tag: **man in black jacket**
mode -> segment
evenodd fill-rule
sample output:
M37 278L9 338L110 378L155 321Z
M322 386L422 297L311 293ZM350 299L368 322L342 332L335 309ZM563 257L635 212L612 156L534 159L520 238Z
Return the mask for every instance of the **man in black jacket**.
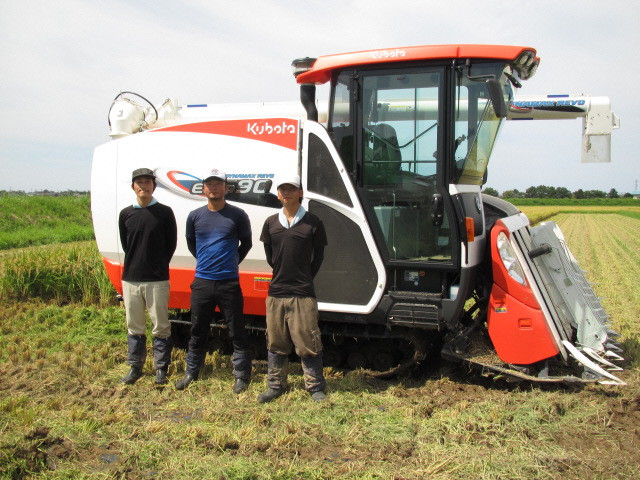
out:
M128 363L131 367L129 372L121 381L126 384L134 384L142 375L142 371L146 358L146 324L145 307L153 323L153 338L154 366L156 370L156 384L163 385L167 383L167 371L170 363L172 346L171 335L171 328L168 318L168 306L170 289L169 280L169 264L177 246L177 232L175 216L171 208L158 202L153 196L156 186L156 179L153 171L146 168L139 168L132 172L132 188L137 197L135 202L121 211L119 218L119 230L121 242L125 257L122 284L128 331Z
M271 216L265 221L260 239L263 243L267 261L273 269L273 277L269 287L266 308L268 363L268 389L257 397L260 403L270 402L282 395L287 387L288 357L294 347L297 355L301 358L306 389L314 401L325 400L325 380L323 375L322 346L318 324L318 310L313 281L321 266L327 241L325 230L322 222L316 215L305 211L301 204L303 192L299 177L294 175L280 179L277 187L278 197L283 206L279 213Z

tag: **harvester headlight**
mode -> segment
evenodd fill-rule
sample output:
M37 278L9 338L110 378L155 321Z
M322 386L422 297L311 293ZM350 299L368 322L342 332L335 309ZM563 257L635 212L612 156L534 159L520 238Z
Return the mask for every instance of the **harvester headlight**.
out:
M529 67L533 62L535 58L535 54L534 52L529 50L524 50L519 56L516 60L516 64L521 66L524 67Z
M497 246L499 254L505 268L510 276L519 283L524 286L526 286L526 282L523 270L515 254L515 252L507 236L504 232L499 232L497 239Z
M297 59L292 62L293 73L296 78L300 74L305 72L312 68L317 58L304 57L306 58L301 58Z

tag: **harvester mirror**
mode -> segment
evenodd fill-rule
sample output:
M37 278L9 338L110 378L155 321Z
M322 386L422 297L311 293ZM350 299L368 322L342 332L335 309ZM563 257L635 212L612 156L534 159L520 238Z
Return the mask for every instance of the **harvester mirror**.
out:
M487 88L497 117L500 118L505 118L507 115L507 111L506 106L503 95L502 87L497 79L493 78L486 79Z

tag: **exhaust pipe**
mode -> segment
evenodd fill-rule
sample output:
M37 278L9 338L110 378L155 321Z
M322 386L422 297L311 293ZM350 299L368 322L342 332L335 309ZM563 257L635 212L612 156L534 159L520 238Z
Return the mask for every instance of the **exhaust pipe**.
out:
M318 113L315 100L316 100L316 89L315 84L300 84L300 96L301 102L307 114L307 119L317 122L318 120ZM309 57L294 59L292 63L293 73L295 77L310 70L313 66L317 59Z
M318 111L316 105L316 86L313 84L300 84L300 98L301 102L307 113L307 119L317 122L318 120Z

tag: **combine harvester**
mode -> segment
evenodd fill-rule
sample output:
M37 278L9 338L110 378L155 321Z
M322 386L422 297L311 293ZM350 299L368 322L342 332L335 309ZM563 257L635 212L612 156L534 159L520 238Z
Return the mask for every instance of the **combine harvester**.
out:
M171 265L171 308L176 309L175 332L188 331L190 287L196 265L183 237L187 214L204 203L200 173L215 167L225 171L231 180L227 200L242 207L251 218L254 246L239 268L249 329L257 333L264 331L265 300L271 273L258 237L265 219L280 207L274 187L279 177L299 172L304 188L304 207L322 218L330 241L316 283L326 365L373 369L389 375L428 358L430 353L480 366L482 370L538 382L625 384L614 373L620 350L612 341L606 315L555 223L547 222L532 228L527 217L508 202L481 194L493 145L503 120L584 118L583 162L610 162L610 133L620 125L605 97L561 96L513 98L513 89L532 76L540 63L535 50L524 46L444 45L366 51L297 60L292 63L301 94L301 104L180 105L170 98L157 108L141 96L124 91L115 98L109 113L112 141L96 148L92 168L92 210L97 243L113 286L120 292L124 256L118 234L118 212L133 201L130 172L142 166L154 169L158 182L155 198L173 208L178 222L179 244ZM328 110L317 111L316 84L331 83ZM225 349L224 324L212 324L212 346ZM256 345L264 345L263 336L256 334Z

